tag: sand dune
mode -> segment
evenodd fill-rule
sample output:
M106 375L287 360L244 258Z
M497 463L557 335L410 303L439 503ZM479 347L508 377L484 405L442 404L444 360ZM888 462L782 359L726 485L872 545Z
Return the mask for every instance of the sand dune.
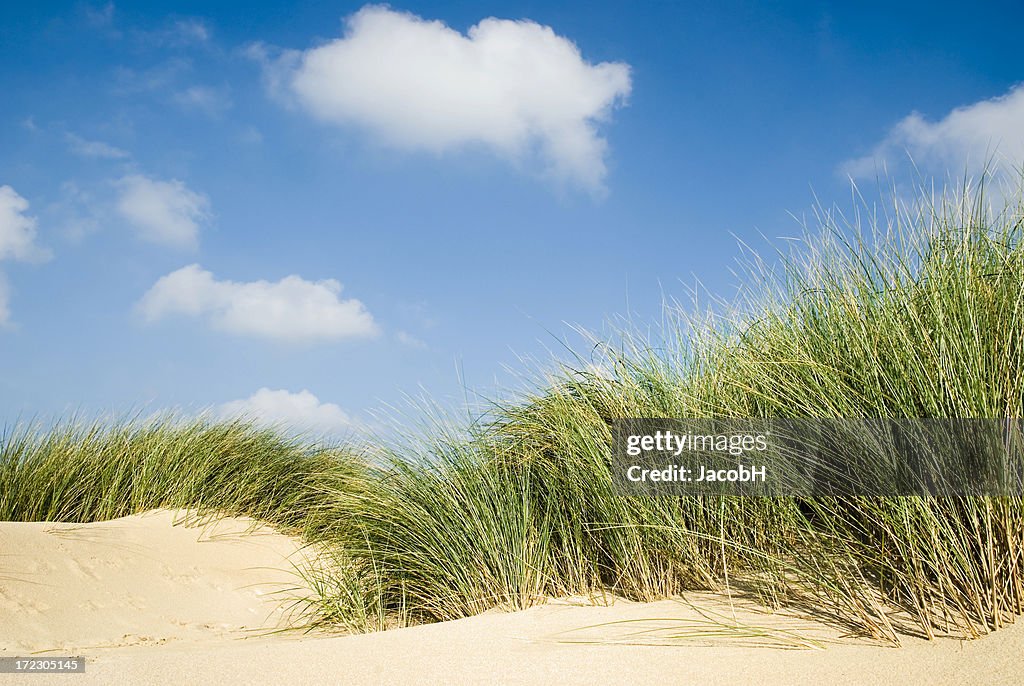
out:
M90 525L0 523L0 655L85 654L86 674L17 676L0 674L0 682L82 684L330 684L341 683L516 684L691 683L714 684L1015 684L1024 681L1024 625L1016 625L976 641L910 639L899 649L843 638L836 629L805 619L759 613L743 602L710 595L646 604L617 600L604 607L580 599L554 602L519 613L491 613L458 621L355 636L314 636L291 632L267 634L288 619L281 606L298 581L290 566L304 555L298 542L242 519L224 520L201 529L173 526L181 514L160 512Z
M159 511L93 524L39 523L0 523L0 655L35 653L56 654L124 646L203 641L213 638L238 638L266 632L284 625L289 591L300 581L291 563L303 560L300 543L244 518L231 518L203 524L181 512Z

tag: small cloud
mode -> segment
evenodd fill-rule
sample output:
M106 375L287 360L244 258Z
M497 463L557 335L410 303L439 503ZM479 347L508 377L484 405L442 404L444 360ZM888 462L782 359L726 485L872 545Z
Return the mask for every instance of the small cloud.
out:
M129 31L129 35L141 46L146 47L185 48L196 46L205 46L210 43L212 36L212 31L204 20L194 17L184 17L165 22L158 28L134 28Z
M516 164L538 153L547 174L598 193L605 187L607 144L598 128L614 107L623 103L631 90L630 67L622 62L591 63L584 60L576 45L550 28L527 20L484 19L464 34L439 22L372 4L348 17L344 36L307 50L272 53L265 45L249 46L248 55L262 63L267 87L326 123L364 128L395 147L439 153L468 146L481 146Z
M375 336L379 328L360 300L340 298L341 284L333 279L312 282L293 275L276 282L261 281L247 282L220 281L196 263L161 277L139 302L139 309L146 320L152 322L170 315L181 315L203 318L214 328L233 333L292 342L309 342Z
M203 20L196 18L177 19L165 33L170 42L182 44L200 44L207 43L211 37L211 31L208 26Z
M213 32L203 19L195 17L181 17L162 20L156 27L145 27L134 25L127 25L122 15L120 22L114 2L109 2L104 5L81 5L81 16L86 26L111 38L118 39L125 37L144 48L161 47L183 47L209 44Z
M843 162L838 172L856 179L870 177L886 172L891 173L911 162L924 174L941 176L979 173L987 168L991 172L1010 173L1024 162L1024 84L1020 84L1004 95L956 108L937 121L930 121L922 114L915 111L897 123L869 154Z
M95 29L99 29L111 31L113 28L115 13L115 6L113 2L108 2L101 6L94 6L88 4L81 6L82 15L87 25Z
M209 201L206 196L188 189L183 182L177 180L161 181L136 174L123 177L115 184L119 194L115 204L115 211L129 223L139 236L145 240L174 247L194 249L197 245L200 226L210 219Z
M295 393L284 390L272 390L264 386L248 398L226 402L216 408L216 414L223 419L241 419L252 420L263 424L301 431L315 431L325 433L334 433L357 428L361 425L336 404L321 402L314 394L307 390Z
M47 260L51 256L50 252L36 244L37 226L37 219L33 216L28 215L29 203L9 185L0 186L0 260L14 260L28 262L38 262Z
M72 133L67 133L66 138L68 142L70 151L77 155L85 157L111 159L127 159L131 157L130 153L122 149L110 145L101 141L94 141L85 139Z
M24 129L30 132L34 133L39 131L39 128L34 119L34 117L30 116L22 120L21 124Z
M138 69L123 66L115 67L112 77L112 91L121 97L148 95L161 102L171 104L184 110L219 117L234 106L229 87L225 84L219 87L206 84L197 84L197 69L193 59L186 56L174 56L148 68Z
M9 260L28 262L40 262L51 258L51 253L36 244L37 224L36 218L27 214L29 207L28 201L19 194L9 185L0 186L0 261ZM0 272L0 326L8 327L10 319L10 290L5 277Z
M405 331L398 331L395 338L402 344L409 347L417 349L425 349L428 347L426 343L420 339L412 335Z
M186 110L197 111L212 117L219 117L232 107L233 103L226 91L217 89L207 86L196 85L177 92L173 96L173 101L179 106Z

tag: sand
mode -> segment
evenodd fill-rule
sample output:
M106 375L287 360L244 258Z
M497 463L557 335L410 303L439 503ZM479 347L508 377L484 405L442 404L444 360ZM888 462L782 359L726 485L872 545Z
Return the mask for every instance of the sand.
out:
M183 512L155 511L142 515L91 524L43 523L0 523L0 656L44 651L67 654L107 648L226 638L239 638L280 628L290 620L282 603L300 583L292 565L305 559L299 543L249 519L236 518L205 522Z
M830 684L1024 684L1024 621L976 641L907 639L899 649L843 637L837 629L809 619L758 613L745 600L706 595L646 604L608 598L560 600L517 613L494 612L462 620L364 635L338 636L273 631L300 618L285 608L303 589L293 567L307 556L299 542L243 519L228 519L200 528L181 526L182 513L157 512L96 524L0 523L0 655L85 655L86 673L71 675L0 675L0 683L58 684L383 684L402 683L423 684Z

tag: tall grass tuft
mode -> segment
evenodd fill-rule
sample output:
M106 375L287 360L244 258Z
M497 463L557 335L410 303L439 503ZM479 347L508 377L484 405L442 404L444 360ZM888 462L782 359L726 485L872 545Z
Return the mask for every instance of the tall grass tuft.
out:
M307 445L274 431L241 421L214 422L203 419L184 421L168 417L143 421L60 425L43 432L27 426L8 431L0 442L0 520L89 522L117 518L156 508L194 508L232 515L246 515L319 540L342 523L337 505L323 494L341 489L362 470L360 459L349 451Z

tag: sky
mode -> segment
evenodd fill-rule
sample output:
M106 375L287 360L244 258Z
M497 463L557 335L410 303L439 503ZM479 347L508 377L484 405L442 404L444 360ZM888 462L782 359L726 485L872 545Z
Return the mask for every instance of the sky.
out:
M603 332L617 317L654 325L667 298L685 298L692 283L729 298L740 241L759 247L796 234L815 204L848 201L851 181L872 188L881 169L891 176L977 174L987 161L1003 174L1024 163L1024 54L1018 49L1024 6L1012 1L964 9L961 3L633 2L412 2L390 5L335 2L255 3L6 3L0 11L0 423L171 410L282 421L331 434L373 425L379 412L424 392L444 406L494 392L571 347L588 354L575 329Z

